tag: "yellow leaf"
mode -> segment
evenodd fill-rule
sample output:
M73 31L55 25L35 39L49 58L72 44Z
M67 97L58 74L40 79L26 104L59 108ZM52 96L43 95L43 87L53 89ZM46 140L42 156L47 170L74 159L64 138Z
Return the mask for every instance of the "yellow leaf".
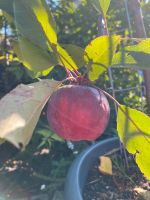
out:
M51 67L47 69L42 71L41 74L42 76L46 76L50 73L53 68Z
M108 36L102 36L98 37L93 40L86 46L85 50L85 54L84 58L86 62L90 64L91 62L91 69L89 73L89 76L90 80L94 81L106 70L111 66L112 59L114 54L115 54L117 46L120 42L121 37L119 35L115 35L110 37Z
M33 132L34 129L37 123L42 110L44 106L48 100L53 91L59 86L60 82L52 80L48 80L46 79L38 82L27 85L21 84L19 85L9 93L0 100L0 138L7 140L13 144L18 148L24 148L29 142L32 136Z
M101 8L104 15L106 15L107 12L109 7L110 3L111 0L99 0L99 3Z
M112 175L112 162L110 158L105 156L101 156L99 157L100 161L100 164L98 168L101 173L108 175Z
M150 54L150 38L146 38L148 39L144 39L137 44L135 45L128 46L124 49L127 51L144 52L142 53L145 53Z
M45 33L45 34L50 42L56 44L57 42L57 35L56 35L54 22L51 14L50 11L48 12L47 6L45 2L41 0L26 0L27 4L31 5L31 6L36 17L40 24L43 29L43 30Z
M118 108L117 121L117 130L121 141L129 153L135 154L135 160L138 166L144 175L149 179L150 179L150 153L149 155L150 149L150 125L149 127L150 121L150 117L147 115L137 110L128 107L123 105L119 105L121 106Z
M57 47L57 51L59 54L59 55L58 59L60 64L65 66L67 68L71 70L73 69L77 69L78 68L75 62L64 48L62 48L58 43Z

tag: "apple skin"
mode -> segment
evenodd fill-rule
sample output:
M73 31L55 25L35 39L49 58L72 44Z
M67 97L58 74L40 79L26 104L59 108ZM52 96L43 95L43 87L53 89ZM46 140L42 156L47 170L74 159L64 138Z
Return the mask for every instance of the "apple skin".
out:
M67 140L75 141L86 140L94 140L102 135L107 125L109 120L110 110L109 104L104 94L93 87L81 85L68 85L60 88L52 94L48 103L47 113L47 117L50 128L57 134L61 137Z

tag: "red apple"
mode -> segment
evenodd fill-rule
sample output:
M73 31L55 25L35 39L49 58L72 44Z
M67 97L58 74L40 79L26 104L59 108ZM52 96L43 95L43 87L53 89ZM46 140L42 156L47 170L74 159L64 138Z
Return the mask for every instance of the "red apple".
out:
M48 104L47 115L48 120L50 128L57 134L63 138L67 140L77 141L82 140L94 140L102 135L108 123L110 111L109 104L104 94L96 89L92 87L79 85L68 85L60 88L55 92L51 96Z

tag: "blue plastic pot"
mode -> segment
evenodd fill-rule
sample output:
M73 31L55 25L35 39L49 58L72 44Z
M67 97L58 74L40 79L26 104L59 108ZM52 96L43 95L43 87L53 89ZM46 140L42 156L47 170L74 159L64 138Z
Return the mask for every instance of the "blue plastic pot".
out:
M118 138L113 138L109 139L98 142L86 149L80 154L78 156L74 161L70 168L70 169L67 176L66 181L64 195L64 199L67 200L83 200L82 194L83 192L84 186L86 182L87 176L90 169L95 162L98 158L98 157L110 152L110 151L114 150L118 151L119 147L120 147L120 143Z

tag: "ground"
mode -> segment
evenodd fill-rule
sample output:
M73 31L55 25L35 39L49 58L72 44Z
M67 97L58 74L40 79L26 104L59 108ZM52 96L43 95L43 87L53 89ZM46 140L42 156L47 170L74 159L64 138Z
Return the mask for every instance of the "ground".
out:
M65 144L59 144L58 142L60 153L59 151L55 153L48 148L40 148L42 149L33 148L33 152L29 147L25 152L21 152L14 147L10 143L5 143L0 146L0 200L46 200L50 199L59 200L63 199L63 190L65 178L68 168L72 162L70 157L70 160L64 159L66 153L71 156L71 154ZM62 155L61 145L64 151Z

